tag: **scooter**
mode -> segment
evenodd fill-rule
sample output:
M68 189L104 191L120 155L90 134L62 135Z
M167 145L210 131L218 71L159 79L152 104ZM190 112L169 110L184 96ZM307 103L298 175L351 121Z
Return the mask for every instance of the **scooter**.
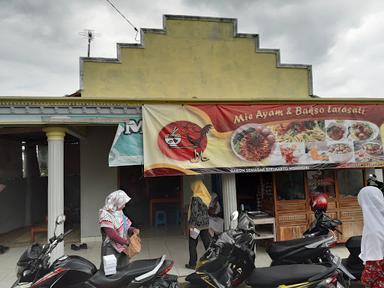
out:
M163 288L176 288L180 287L177 280L177 276L167 274L173 266L173 261L167 260L165 255L158 259L142 260L133 261L117 271L115 275L105 276L104 271L98 271L94 264L82 257L78 256L63 256L55 261L50 266L50 255L57 245L62 242L71 230L56 236L56 232L57 226L63 224L65 220L65 215L59 215L56 220L54 236L49 239L49 243L42 245L37 243L30 246L21 256L17 263L17 281L10 287L53 288L65 287L72 288L107 288L124 287L133 288L140 287Z
M304 238L273 243L268 250L269 255L273 260L272 265L295 263L303 263L303 258L310 262L327 261L328 252L322 254L321 247L312 246L310 254L308 251L307 241L312 241L307 238L317 237L320 241L322 235L324 237L331 232L336 231L341 234L343 233L336 228L343 223L339 220L330 218L324 211L320 210L315 212L315 220L303 234ZM345 245L349 252L348 258L342 260L342 265L358 280L360 280L362 272L364 269L363 261L359 257L361 250L361 240L362 236L352 236L346 241ZM370 174L367 179L368 185L372 185L377 186L384 194L384 183L378 180L375 174ZM305 255L306 251L311 255L306 259Z
M341 234L343 233L336 228L343 223L339 220L330 218L324 211L320 210L321 211L315 211L315 220L303 234L304 238L296 239L287 241L273 242L267 251L272 260L272 265L308 263L313 263L329 261L329 249L320 243L320 239L325 239L329 234L335 231ZM345 245L349 252L348 258L342 260L342 266L358 280L360 279L364 266L363 262L359 257L361 250L361 236L352 236L346 241ZM317 246L315 243L321 244Z
M326 262L330 261L329 256L330 250L327 244L331 239L335 238L334 231L336 231L342 234L337 228L338 225L342 224L340 220L330 218L330 217L321 210L319 211L315 211L315 220L304 233L302 238L285 241L280 241L272 243L266 250L272 260L271 266L287 264L313 263Z
M195 272L187 276L186 279L193 287L216 287L220 288L235 287L244 282L251 287L312 287L349 287L349 279L344 274L341 268L341 259L332 255L332 261L327 263L315 264L300 264L284 265L262 268L255 268L255 250L257 235L251 219L247 213L242 213L238 222L237 228L232 230L228 230L219 235L216 241L212 243L206 252L199 260ZM239 215L237 211L231 215L231 220L236 220ZM328 245L331 245L336 239L328 239Z

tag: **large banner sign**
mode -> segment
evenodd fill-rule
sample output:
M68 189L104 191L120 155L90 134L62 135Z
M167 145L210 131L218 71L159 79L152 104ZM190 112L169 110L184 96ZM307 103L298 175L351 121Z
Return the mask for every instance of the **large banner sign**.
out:
M109 167L139 165L143 165L143 148L142 125L142 121L141 116L130 116L132 117L125 122L119 124L117 129L113 143L109 155Z
M384 106L371 104L305 104L225 105L204 104L206 105L147 105L143 106L144 164L145 176L178 175L187 175L209 173L239 173L339 168L384 167L383 139L384 131Z

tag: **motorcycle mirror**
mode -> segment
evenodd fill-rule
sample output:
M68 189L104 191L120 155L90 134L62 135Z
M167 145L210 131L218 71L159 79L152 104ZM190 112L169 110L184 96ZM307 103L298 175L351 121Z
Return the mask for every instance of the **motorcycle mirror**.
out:
M60 214L62 215L58 215L56 219L54 233L54 237L55 239L56 235L57 226L62 224L64 223L66 218L64 214Z
M56 221L56 225L60 225L64 223L66 219L65 215L59 215L58 217L57 215Z
M238 211L235 211L231 214L230 219L232 221L234 221L238 219L239 213Z

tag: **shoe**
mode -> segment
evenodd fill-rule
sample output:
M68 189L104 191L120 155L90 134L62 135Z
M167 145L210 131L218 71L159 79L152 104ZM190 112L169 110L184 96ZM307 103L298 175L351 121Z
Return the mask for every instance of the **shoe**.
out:
M87 249L88 248L86 243L83 243L79 245L79 248L82 249Z
M4 254L5 252L9 250L9 247L1 245L0 246L0 254Z
M74 244L71 244L71 249L75 251L77 251L81 248L80 247Z
M188 269L195 270L196 265L192 265L188 263L189 264L185 264L185 267Z

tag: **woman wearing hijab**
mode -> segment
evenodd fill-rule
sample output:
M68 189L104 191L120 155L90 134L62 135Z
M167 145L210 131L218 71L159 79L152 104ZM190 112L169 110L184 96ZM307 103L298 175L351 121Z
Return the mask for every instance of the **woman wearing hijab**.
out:
M103 256L110 255L115 255L117 262L117 268L129 264L129 259L126 254L122 253L130 243L129 235L136 234L140 232L137 228L131 227L132 223L129 218L125 216L122 210L131 198L122 190L118 190L113 192L106 197L105 204L103 208L99 210L99 222L101 229L102 237L101 256L102 260L100 265L103 266Z
M364 261L365 267L361 277L361 281L365 287L376 288L384 288L384 198L381 190L376 187L370 186L366 186L359 191L358 200L363 212L363 219L364 223L361 247L361 253L359 257Z
M190 269L195 269L196 264L197 260L197 247L199 236L202 239L205 249L207 249L210 243L209 226L209 218L208 211L211 200L210 194L201 179L195 180L191 183L192 196L189 208L188 214L189 236L189 252L190 256L189 263L184 266Z

